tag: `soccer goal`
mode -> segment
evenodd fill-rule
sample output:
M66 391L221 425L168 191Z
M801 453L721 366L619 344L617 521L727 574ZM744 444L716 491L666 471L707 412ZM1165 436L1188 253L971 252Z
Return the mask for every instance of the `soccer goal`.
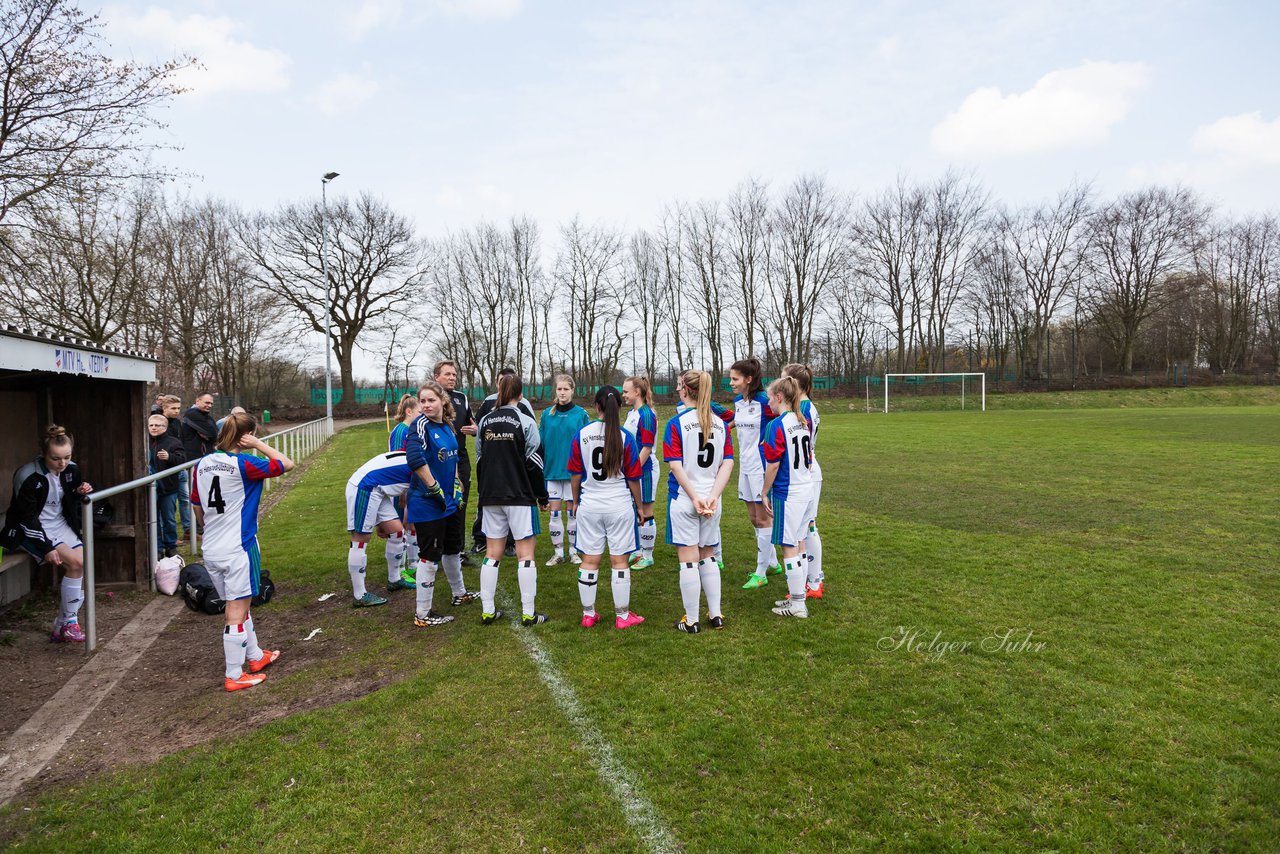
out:
M931 401L945 400L949 405L903 405L895 403L896 408L924 409L973 408L976 402L985 413L985 374L980 372L957 372L953 373L886 373L884 377L884 402L883 411L887 414L890 410L892 388L899 402L908 397L916 404L927 399ZM978 401L973 400L973 392L979 393Z

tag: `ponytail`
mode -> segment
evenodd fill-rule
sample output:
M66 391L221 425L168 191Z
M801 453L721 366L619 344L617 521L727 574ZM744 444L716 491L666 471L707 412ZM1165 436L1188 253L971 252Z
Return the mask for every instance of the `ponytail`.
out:
M651 405L651 391L648 379L644 376L637 375L626 378L625 382L630 383L638 394L643 405Z
M406 394L400 399L397 410L397 420L403 423L407 414L411 409L416 409L419 405L417 399L414 395Z
M804 396L810 396L812 391L813 377L812 371L807 365L799 363L790 363L783 367L782 372L783 376L789 377L795 379L799 385L801 391Z
M523 392L523 382L516 374L506 374L499 377L497 399L495 408L505 406L519 400Z
M605 427L604 434L604 446L603 469L606 477L616 476L622 472L624 446L619 413L622 402L620 392L613 386L602 386L595 395L595 405L602 415Z
M48 426L42 439L42 455L47 455L51 448L55 446L73 445L73 437L68 433L64 427L54 424Z
M753 357L749 357L735 362L731 365L730 370L749 378L748 388L743 395L744 400L750 400L763 390L762 380L763 374L763 369L759 360Z
M245 413L233 413L228 415L218 435L215 446L216 450L228 453L235 453L239 448L239 442L243 435L254 432L256 428L256 423L252 416Z
M706 371L686 370L681 378L684 385L694 399L700 427L706 441L710 441L712 434L713 415L711 408L711 377Z
M455 411L450 397L440 384L432 380L425 380L421 385L419 389L419 394L425 390L430 391L438 397L442 403L442 418L444 422L451 424L455 417Z
M802 408L802 389L799 381L791 376L783 376L772 383L768 390L769 395L779 397L785 402L787 407L802 424L806 422Z

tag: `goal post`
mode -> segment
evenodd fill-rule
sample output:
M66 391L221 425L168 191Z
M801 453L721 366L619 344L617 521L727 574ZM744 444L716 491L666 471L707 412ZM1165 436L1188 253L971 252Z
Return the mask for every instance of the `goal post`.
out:
M886 415L889 411L890 393L890 387L894 378L960 378L960 409L966 409L966 385L973 382L973 378L979 378L978 387L980 391L980 401L981 411L985 412L986 397L985 386L986 373L981 372L948 372L944 373L885 373L884 378L884 398L883 411Z

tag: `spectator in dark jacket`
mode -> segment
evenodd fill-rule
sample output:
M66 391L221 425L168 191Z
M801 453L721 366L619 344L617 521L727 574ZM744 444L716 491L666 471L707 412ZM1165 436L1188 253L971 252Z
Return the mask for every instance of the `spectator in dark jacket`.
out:
M190 536L187 532L192 530L193 524L189 498L190 488L190 471L185 469L178 474L179 484L177 503L178 510L183 528L184 535ZM181 400L178 396L170 394L164 397L164 414L168 421L168 435L175 439L181 446L182 433Z
M198 459L213 451L218 431L215 421L210 414L213 403L213 394L206 392L198 395L195 402L182 416L182 442L188 460Z
M168 421L162 414L150 416L148 421L149 445L149 473L154 474L179 466L186 460L185 451L181 443L167 433ZM165 558L176 554L177 529L175 516L180 488L178 472L157 481L157 511L160 523L160 544Z

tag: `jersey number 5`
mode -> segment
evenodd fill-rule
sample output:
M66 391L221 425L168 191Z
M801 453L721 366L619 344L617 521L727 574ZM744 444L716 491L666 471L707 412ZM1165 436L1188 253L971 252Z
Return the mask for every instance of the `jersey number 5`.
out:
M223 513L226 506L226 502L222 495L220 483L220 476L214 476L210 484L209 494L206 503L206 507L214 510L219 514Z
M704 433L698 432L698 441L699 449L697 457L697 465L702 468L707 468L711 467L714 461L714 446L709 442L705 441Z

